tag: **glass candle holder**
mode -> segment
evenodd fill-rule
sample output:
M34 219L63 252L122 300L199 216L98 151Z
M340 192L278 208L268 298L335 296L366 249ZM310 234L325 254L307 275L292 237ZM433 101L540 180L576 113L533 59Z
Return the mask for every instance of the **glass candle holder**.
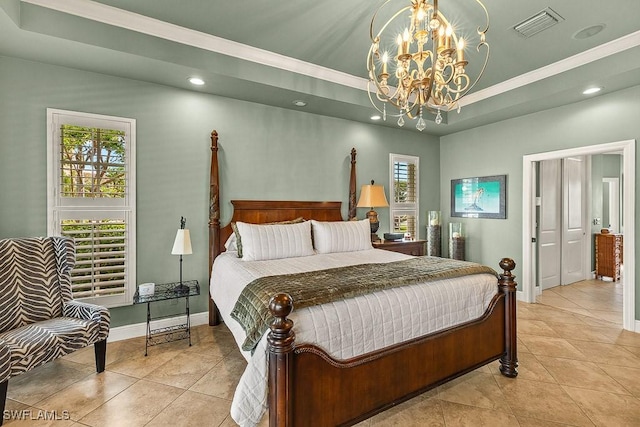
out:
M453 259L460 260L465 260L465 237L464 228L462 223L449 223L449 257Z
M440 226L441 224L441 212L439 211L428 211L428 225L436 225Z
M427 255L441 257L441 211L428 211L427 218Z

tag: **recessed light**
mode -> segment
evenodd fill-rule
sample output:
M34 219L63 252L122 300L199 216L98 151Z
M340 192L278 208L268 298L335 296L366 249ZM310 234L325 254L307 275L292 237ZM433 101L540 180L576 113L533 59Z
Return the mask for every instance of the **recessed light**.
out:
M602 88L600 87L592 87L587 89L582 92L584 95L588 95L596 93L600 91L601 91Z
M196 77L191 77L187 80L192 84L197 86L201 86L205 84L204 80L200 78Z
M605 24L597 24L582 29L575 33L572 37L579 40L586 39L594 36L604 30L606 26Z
M379 115L373 115L369 118L372 120L376 121L381 119L381 116Z
M307 105L307 102L300 100L295 100L291 103L294 105L298 107L303 107Z

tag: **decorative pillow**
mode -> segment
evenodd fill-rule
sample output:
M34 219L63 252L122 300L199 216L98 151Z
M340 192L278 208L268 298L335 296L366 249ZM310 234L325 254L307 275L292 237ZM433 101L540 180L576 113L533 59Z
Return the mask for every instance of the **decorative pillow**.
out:
M312 225L314 246L318 253L346 252L372 249L371 238L370 223L368 219L352 221L322 222L311 220Z
M306 221L301 223L287 224L252 224L240 222L236 222L236 227L240 236L242 236L242 260L249 261L264 260L307 256L315 254L311 240L311 226L310 222Z
M243 252L242 249L242 243L239 231L238 230L235 222L230 223L232 230L235 237L235 243L238 257L242 257Z
M227 250L237 250L237 257L243 257L242 244L241 236L237 229L235 221L230 223L233 232L232 236L235 236L234 243L234 249L227 248L227 244L230 244L231 236L224 245ZM295 224L304 222L305 220L302 216L294 219L276 222L264 223L260 225L286 224Z

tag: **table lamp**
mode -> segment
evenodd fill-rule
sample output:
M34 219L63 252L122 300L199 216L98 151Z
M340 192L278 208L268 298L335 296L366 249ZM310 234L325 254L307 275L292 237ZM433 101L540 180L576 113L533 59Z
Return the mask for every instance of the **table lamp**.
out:
M370 211L366 215L370 222L371 236L372 241L376 241L380 240L376 233L379 227L378 214L373 208L376 207L388 207L389 205L387 201L383 186L374 184L374 180L371 180L371 185L362 185L359 201L358 199L357 207L369 207Z
M186 222L185 218L181 216L180 227L177 231L171 254L174 255L180 255L180 284L174 287L174 292L185 293L189 293L189 287L183 284L182 265L183 261L182 257L185 255L192 254L192 250L189 230L185 228Z

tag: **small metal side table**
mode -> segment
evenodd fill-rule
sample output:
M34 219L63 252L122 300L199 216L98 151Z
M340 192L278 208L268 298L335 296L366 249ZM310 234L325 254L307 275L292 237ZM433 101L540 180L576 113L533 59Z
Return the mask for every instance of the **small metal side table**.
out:
M182 281L183 285L188 287L188 291L175 288L181 284L179 283L156 284L154 294L141 296L137 289L133 299L133 304L147 304L147 327L145 347L145 357L148 353L148 347L177 340L188 338L189 342L189 346L191 346L189 297L200 295L200 287L197 280L190 281ZM181 298L185 298L185 312L156 317L152 317L150 307L151 303L161 301L171 300ZM156 329L151 329L151 321L178 316L186 313L186 323L168 327L164 327Z

